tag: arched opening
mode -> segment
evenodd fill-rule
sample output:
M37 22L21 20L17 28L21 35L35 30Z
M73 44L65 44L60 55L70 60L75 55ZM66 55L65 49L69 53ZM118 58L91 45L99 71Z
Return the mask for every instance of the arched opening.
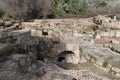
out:
M71 51L64 51L59 54L65 55L68 54L75 54Z
M64 51L60 53L59 53L57 57L58 57L57 60L59 62L64 62L66 58L66 56L70 54L75 54L71 51Z
M71 79L74 80L78 80L75 78Z

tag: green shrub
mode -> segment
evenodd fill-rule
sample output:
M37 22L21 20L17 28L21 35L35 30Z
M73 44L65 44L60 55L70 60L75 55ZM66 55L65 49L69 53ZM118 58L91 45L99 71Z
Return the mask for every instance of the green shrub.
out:
M107 6L107 3L105 1L102 1L98 2L94 5L97 7L103 7Z
M108 61L104 61L102 66L105 68L109 67L108 66Z
M53 5L52 3L53 8L52 6L52 11L53 15L57 16L57 17L61 16L59 17L70 17L68 16L72 17L70 16L75 17L77 15L81 14L81 13L85 14L87 10L88 5L85 1L77 0L54 0L52 1Z

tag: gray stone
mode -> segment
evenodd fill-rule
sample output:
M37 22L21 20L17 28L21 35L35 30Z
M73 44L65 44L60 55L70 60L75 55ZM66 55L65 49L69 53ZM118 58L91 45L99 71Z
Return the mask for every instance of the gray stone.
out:
M5 21L5 27L9 27L13 25L13 22L11 21Z
M118 40L113 39L112 42L112 44L120 44L120 41Z
M51 79L49 80L77 80L77 79L70 75L64 74L53 73L51 76Z
M18 65L20 67L21 71L25 73L28 72L28 67L32 65L32 61L33 62L31 57L28 55L24 55L20 57L19 56Z

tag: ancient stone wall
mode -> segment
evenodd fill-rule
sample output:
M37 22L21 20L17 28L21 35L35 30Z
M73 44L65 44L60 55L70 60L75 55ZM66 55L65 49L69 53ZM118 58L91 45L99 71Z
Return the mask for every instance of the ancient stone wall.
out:
M23 28L25 28L29 29L27 28L31 29L31 35L36 36L42 36L42 30L46 29L47 30L50 37L51 37L52 33L53 34L52 32L56 33L54 32L61 34L57 36L63 35L66 36L64 35L68 36L66 35L71 35L71 36L75 34L72 34L77 32L75 31L79 32L83 32L85 31L83 30L88 28L88 26L92 26L95 24L91 22L93 21L90 22L89 20L92 20L89 18L85 19L81 19L75 18L77 19L70 18L72 19L49 19L35 20L32 22L23 22L22 24ZM75 35L77 35L76 33Z
M118 37L119 39L120 35L120 31L118 30L114 30L106 32L101 32L100 35L102 37Z
M99 15L94 18L94 22L98 24L98 23L103 27L107 28L111 28L120 29L120 20L119 22L116 18L116 16L112 16L114 17L112 18L106 15L102 16L104 15Z

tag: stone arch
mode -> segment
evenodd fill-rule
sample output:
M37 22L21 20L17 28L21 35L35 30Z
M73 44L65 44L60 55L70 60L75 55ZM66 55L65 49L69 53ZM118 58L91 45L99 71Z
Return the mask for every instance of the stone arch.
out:
M57 61L60 62L65 62L66 61L66 57L75 53L71 51L63 51L57 55Z

